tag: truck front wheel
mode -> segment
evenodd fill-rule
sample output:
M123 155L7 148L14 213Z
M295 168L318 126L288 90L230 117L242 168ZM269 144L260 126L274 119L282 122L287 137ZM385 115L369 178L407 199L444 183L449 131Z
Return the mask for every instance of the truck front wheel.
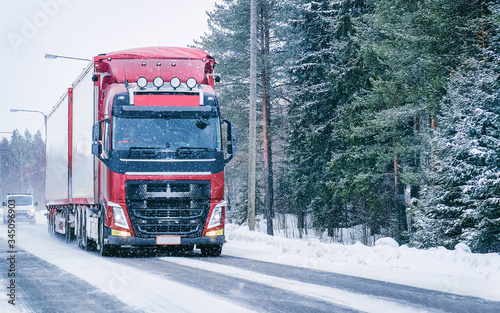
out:
M104 216L102 213L100 221L99 234L99 242L100 252L101 256L108 257L106 256L111 256L115 255L117 251L117 247L113 245L107 244L104 243L105 236L105 232L106 228L104 224Z
M221 255L222 248L222 244L218 244L220 245L204 245L200 247L201 252L202 256L204 256L217 257Z
M90 251L95 249L95 243L87 237L87 223L86 212L82 210L81 219L81 244L82 248L86 251Z

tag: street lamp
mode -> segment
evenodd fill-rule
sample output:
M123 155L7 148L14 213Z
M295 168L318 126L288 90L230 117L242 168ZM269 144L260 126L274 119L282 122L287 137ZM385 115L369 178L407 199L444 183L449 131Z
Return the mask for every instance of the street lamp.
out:
M0 134L9 134L13 134L13 132L0 132ZM5 135L4 136L0 136L1 137L7 137Z
M47 143L47 115L42 112L43 111L32 110L14 109L10 109L10 112L29 112L38 113L42 114L44 118L45 134L45 146Z
M44 58L49 59L53 59L60 58L76 60L87 61L92 61L89 59L79 58L63 56L50 54L45 54Z

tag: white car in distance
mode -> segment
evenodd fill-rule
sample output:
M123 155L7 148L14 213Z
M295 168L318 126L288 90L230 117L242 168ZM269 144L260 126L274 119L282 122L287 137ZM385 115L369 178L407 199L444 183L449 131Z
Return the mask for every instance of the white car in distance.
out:
M33 225L36 221L36 208L35 208L38 204L37 202L33 203L33 196L29 194L8 194L2 204L3 206L3 223L7 225L9 218L9 209L13 209L15 216L15 221L18 222L24 221L28 221Z

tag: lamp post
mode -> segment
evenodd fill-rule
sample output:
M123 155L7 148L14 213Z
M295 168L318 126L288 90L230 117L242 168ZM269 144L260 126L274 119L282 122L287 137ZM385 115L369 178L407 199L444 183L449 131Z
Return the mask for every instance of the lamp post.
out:
M92 60L88 59L72 57L63 56L51 54L45 54L44 58L49 59L53 59L60 58L76 60L85 61L90 61Z
M42 112L43 111L32 110L14 109L10 109L10 112L27 112L38 113L42 114L44 118L45 134L45 146L47 142L47 115Z

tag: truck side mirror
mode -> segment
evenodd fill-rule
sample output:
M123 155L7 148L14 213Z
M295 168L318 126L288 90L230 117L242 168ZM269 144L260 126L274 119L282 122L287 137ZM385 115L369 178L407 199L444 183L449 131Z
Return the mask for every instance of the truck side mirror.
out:
M226 138L228 143L227 146L227 153L230 154L229 158L225 159L224 163L226 164L233 158L237 151L236 138L235 129L233 124L229 121L224 119L223 122L227 124L228 125L227 130L227 138Z
M101 140L102 136L101 129L101 122L97 123L93 126L92 139L92 153L99 158L102 152L102 145Z
M109 119L103 119L97 123L93 126L92 139L92 153L102 161L106 161L101 157L103 149L102 144L102 124L105 123L109 122Z

